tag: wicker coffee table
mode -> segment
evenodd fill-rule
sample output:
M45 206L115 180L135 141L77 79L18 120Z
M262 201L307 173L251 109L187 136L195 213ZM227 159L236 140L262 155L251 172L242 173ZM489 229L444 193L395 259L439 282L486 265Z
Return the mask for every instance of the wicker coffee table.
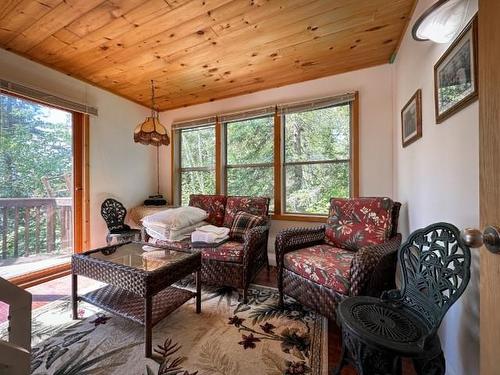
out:
M110 312L138 323L144 326L145 348L145 357L152 357L152 327L192 297L196 297L196 313L201 312L201 283L200 278L201 254L168 249L137 242L128 242L73 255L72 260L72 297L73 319L77 319L77 304L79 300L90 303ZM79 296L77 294L77 275L85 276L109 284L101 288ZM196 293L170 285L193 273L195 274L196 284Z

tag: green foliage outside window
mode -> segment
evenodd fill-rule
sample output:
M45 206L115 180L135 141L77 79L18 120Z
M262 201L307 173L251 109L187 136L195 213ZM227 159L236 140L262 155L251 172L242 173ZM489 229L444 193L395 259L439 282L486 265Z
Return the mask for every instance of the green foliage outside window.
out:
M15 198L48 197L42 182L42 177L56 177L72 172L72 138L71 113L51 108L8 95L0 95L0 198Z
M71 197L71 193L66 185L65 176L71 181L72 165L72 118L71 113L42 105L8 95L0 94L0 198L20 199L39 198L49 198L48 193L42 182L43 177L49 179L51 186L57 192L56 197ZM26 244L32 255L37 246L41 254L47 251L47 221L46 206L24 208L23 204L29 206L29 200L17 206L18 226L15 230L15 207L7 208L0 203L0 223L2 242L5 237L8 252L0 257L10 258L14 256L14 244L17 233L18 255L23 257ZM62 225L57 209L54 213L55 227L55 253L71 250L62 246ZM40 242L36 245L35 238L37 210L39 211L39 221ZM29 239L25 245L25 233Z
M285 213L328 214L329 197L348 197L350 193L350 125L351 121L350 104L284 115L284 181ZM271 198L271 210L274 202L274 118L271 116L225 123L226 177L227 195L238 195L267 196ZM210 127L181 130L181 203L187 205L190 194L213 194L215 190L215 127Z
M227 146L227 193L228 195L253 196L265 196L271 198L270 209L273 210L274 204L274 171L273 167L274 153L274 122L273 117L265 117L233 122L226 124Z
M344 105L321 109L284 115L285 153L285 213L294 213L327 214L330 197L349 197L350 191L350 171L349 167L350 151L350 105ZM323 162L315 164L310 162Z
M215 194L215 126L210 126L200 128L186 129L180 130L181 166L181 204L186 206L189 202L189 196L192 194Z

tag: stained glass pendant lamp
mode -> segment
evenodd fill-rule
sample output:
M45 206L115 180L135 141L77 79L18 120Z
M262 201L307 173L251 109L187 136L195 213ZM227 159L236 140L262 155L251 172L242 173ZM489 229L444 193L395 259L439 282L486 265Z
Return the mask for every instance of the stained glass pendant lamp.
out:
M469 10L470 0L438 0L417 19L412 29L412 37L417 41L426 41L431 40L436 43L448 43L454 40L465 24L466 18Z
M151 145L156 146L156 157L157 177L157 194L149 197L145 202L146 205L164 205L166 203L159 191L160 190L159 167L159 146L163 145L168 146L170 142L166 128L161 123L159 119L159 114L155 107L155 94L153 81L151 79L151 116L147 117L144 121L135 128L134 133L134 141L146 145Z

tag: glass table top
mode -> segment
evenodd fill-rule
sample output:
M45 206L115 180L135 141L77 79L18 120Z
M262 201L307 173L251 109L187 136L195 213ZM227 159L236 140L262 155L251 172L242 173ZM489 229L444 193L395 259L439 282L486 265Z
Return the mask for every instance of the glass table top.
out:
M140 270L149 271L153 271L162 267L167 266L193 256L191 253L159 248L139 243L127 243L108 247L102 250L89 252L85 254L89 257L135 268Z

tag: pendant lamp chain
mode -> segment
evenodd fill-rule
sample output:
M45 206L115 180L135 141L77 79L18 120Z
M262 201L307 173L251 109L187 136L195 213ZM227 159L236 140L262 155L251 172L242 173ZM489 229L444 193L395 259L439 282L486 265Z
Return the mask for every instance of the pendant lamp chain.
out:
M155 116L155 98L154 83L152 79L151 82L151 116L153 117L157 117L159 116Z

